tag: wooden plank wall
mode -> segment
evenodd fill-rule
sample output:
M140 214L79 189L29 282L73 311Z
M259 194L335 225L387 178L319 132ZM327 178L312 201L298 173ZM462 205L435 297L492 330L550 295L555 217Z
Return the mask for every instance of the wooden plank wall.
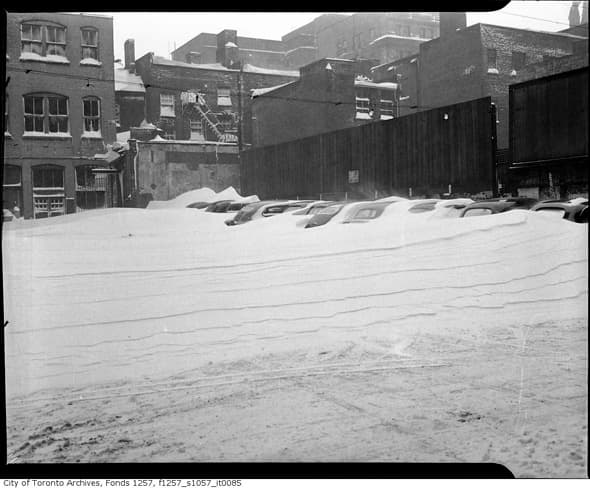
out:
M395 119L372 123L275 145L251 149L241 153L241 190L243 194L257 194L261 199L278 198L317 198L321 195L342 194L363 195L368 198L393 194L407 196L411 187L413 195L431 195L446 193L450 184L454 193L476 193L482 191L491 191L494 183L495 145L491 98L484 98L418 113ZM349 183L348 174L349 170L359 170L359 183Z
M511 160L515 163L529 162L588 156L588 67L579 69L510 86L510 140Z

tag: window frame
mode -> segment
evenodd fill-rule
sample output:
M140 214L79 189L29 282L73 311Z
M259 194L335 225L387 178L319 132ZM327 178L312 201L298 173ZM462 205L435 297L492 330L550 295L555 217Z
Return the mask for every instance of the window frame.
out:
M81 60L88 59L93 59L100 62L99 51L100 42L99 35L99 30L95 28L90 26L80 27L81 43ZM96 35L95 45L85 43L84 36L85 32L92 32ZM93 49L96 56L84 56L84 49Z
M49 56L58 56L67 59L67 46L68 42L67 35L67 26L48 21L36 20L25 20L20 23L20 54L29 53L35 54L42 58L46 58ZM63 32L63 40L57 40L59 36L55 36L54 40L49 41L50 35L50 29ZM31 28L31 38L24 38L26 26ZM35 26L39 29L39 37L38 39L33 35ZM25 50L25 44L29 46L37 45L39 53L31 47ZM51 49L55 50L55 46L60 46L57 52L50 52Z
M23 105L24 131L24 136L71 136L70 129L70 112L69 99L67 96L53 93L31 93L22 95ZM35 113L35 103L33 100L33 112L27 112L27 98L37 99L41 99L41 113ZM65 120L66 126L66 131L51 131L52 119L58 119L58 129L60 125L59 121ZM33 121L33 130L27 130L27 119L31 117L34 121L38 120L42 121L43 131L37 131L37 123ZM56 113L51 112L51 100L57 99ZM60 113L60 101L65 101L66 114Z
M486 55L487 69L496 69L497 71L497 49L495 48L486 48ZM491 62L493 59L493 63Z
M176 117L175 110L175 102L176 96L172 93L160 93L160 117L165 117L174 118ZM163 108L166 107L171 111L165 114ZM169 98L171 101L164 102L165 98Z
M93 96L82 97L82 115L83 127L82 136L100 136L102 131L101 130L101 124L102 120L101 113L101 101L99 97ZM96 102L97 114L95 115L86 114L86 102ZM87 121L96 122L97 128L96 132L92 130L87 130L86 125Z
M231 107L233 106L231 98L231 88L222 86L217 88L217 106L222 107Z

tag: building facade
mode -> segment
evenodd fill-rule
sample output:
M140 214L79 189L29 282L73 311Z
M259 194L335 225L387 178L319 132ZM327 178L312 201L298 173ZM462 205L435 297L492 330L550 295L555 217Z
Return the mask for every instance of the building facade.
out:
M39 218L119 204L120 196L111 184L109 173L95 171L101 168L108 170L114 156L107 146L115 141L113 30L112 18L93 15L46 13L7 13L7 25L6 90L3 183L3 207L28 218Z
M397 116L397 85L391 82L375 83L368 78L370 67L377 62L328 58L314 62L300 69L300 76L298 80L268 89L254 90L252 94L252 108L253 146L265 146L364 124L373 121L390 119Z
M209 64L197 64L165 59L148 53L135 61L135 71L141 78L146 90L145 97L145 119L163 131L163 138L171 140L187 140L231 143L244 146L251 143L250 91L296 80L299 72L260 68L240 61L236 44L236 31L225 31L218 33L219 47L217 53L218 62Z
M238 48L238 58L245 64L271 69L294 70L323 58L368 59L378 59L382 64L417 52L420 43L439 36L438 13L403 13L359 13L351 15L337 14L323 14L307 24L284 35L281 40L275 40L237 36L232 41ZM219 37L210 33L201 33L171 52L171 60L194 64L212 64L220 61L218 53L220 48Z
M521 80L519 76L528 65L573 55L577 45L588 40L572 34L541 32L483 24L477 24L457 30L445 28L441 17L441 37L419 45L419 54L376 67L373 71L375 81L397 81L400 85L400 112L405 114L470 100L490 95L497 110L498 122L497 133L499 149L508 148L508 91L511 84ZM454 15L464 17L465 13Z

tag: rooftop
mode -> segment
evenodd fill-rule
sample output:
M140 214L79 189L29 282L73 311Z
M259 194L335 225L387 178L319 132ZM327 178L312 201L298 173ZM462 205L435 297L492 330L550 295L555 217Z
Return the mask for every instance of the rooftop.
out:
M182 67L186 68L207 70L228 71L232 72L239 71L238 69L231 69L224 66L220 63L200 64L194 64L177 61L158 56L153 56L153 64L172 66ZM247 73L253 73L273 75L299 77L299 71L261 68L250 64L244 64L243 71Z

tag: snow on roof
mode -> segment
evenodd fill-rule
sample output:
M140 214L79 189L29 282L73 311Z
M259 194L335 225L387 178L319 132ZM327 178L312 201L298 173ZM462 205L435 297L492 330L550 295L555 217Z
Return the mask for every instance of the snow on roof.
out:
M254 89L251 90L251 96L252 98L260 96L278 89L285 86L295 83L295 81L291 82L290 82L271 87L264 88Z
M200 202L214 202L224 200L229 200L246 203L253 203L259 201L259 197L255 195L244 197L237 192L234 187L231 186L218 193L207 187L197 189L188 191L170 200L164 201L152 200L148 205L147 209L161 209L184 208L193 203Z
M116 138L117 142L123 143L127 143L127 142L130 138L130 131L124 131L116 134Z
M142 79L139 75L129 72L129 70L122 68L116 67L114 71L115 85L115 91L138 92L145 92L145 90Z
M225 45L225 47L229 47L233 48L234 47L239 47L236 44L230 41L228 41Z
M385 34L375 39L369 43L370 46L378 43L385 40L389 41L392 40L404 40L421 41L425 41L429 40L429 39L417 37L403 36L394 34Z
M224 66L220 63L198 64L187 63L179 61L167 59L159 56L153 56L153 64L172 66L185 67L195 69L215 70L222 71L239 71L236 69L231 69ZM249 73L255 73L262 74L286 76L299 77L299 71L287 70L271 69L258 67L250 64L244 64L243 71Z
M365 80L356 79L354 83L355 86L361 87L376 88L390 90L395 90L399 87L397 83L389 82L383 82L377 83Z

